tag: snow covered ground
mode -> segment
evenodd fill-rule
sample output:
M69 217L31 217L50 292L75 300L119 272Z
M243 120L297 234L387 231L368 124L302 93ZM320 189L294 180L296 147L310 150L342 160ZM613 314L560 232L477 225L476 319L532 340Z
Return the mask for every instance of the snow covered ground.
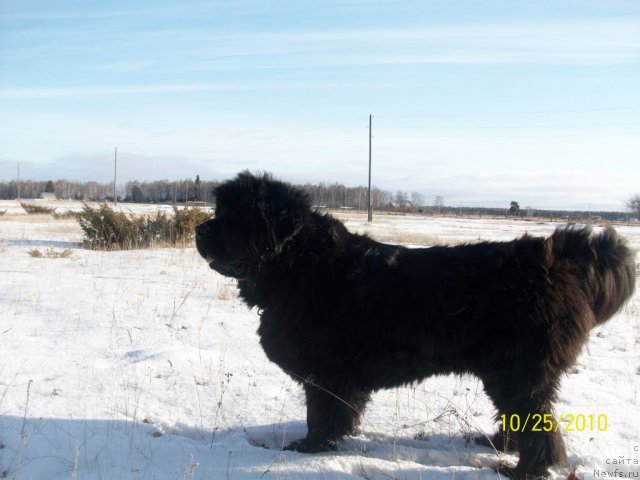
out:
M106 252L81 250L82 235L74 220L26 216L15 203L0 202L0 251L0 478L33 479L336 479L498 479L491 467L500 459L516 462L515 456L503 455L469 441L475 435L493 433L493 410L480 382L473 377L447 376L431 378L419 384L375 394L365 416L361 435L346 439L339 452L308 455L280 450L283 445L306 434L302 390L264 356L255 333L259 321L257 311L247 309L238 298L233 282L210 271L193 248ZM570 461L580 478L640 477L640 296L638 292L614 319L592 332L591 339L574 370L564 377L557 412L587 421L563 422L564 434ZM359 216L346 221L352 231L369 231L374 238L411 244L510 239L525 232L547 236L557 224L484 219L446 219L376 216L371 227ZM640 226L617 228L635 248L640 248ZM557 469L552 478L567 478L569 469ZM28 255L34 248L44 253L40 259ZM52 258L67 249L72 252L64 258Z

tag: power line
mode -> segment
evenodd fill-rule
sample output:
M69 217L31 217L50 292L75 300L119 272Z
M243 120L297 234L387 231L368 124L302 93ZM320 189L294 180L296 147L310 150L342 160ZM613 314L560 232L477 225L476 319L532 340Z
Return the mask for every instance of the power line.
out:
M617 137L621 136L634 137L640 137L640 132L636 131L634 132L610 132L608 133L602 132L578 134L554 134L550 133L534 134L518 134L510 135L488 134L484 135L462 134L458 135L454 134L448 135L431 135L429 139L442 138L493 138L497 139L504 138L566 138L603 137ZM393 138L388 136L387 138Z
M525 125L490 125L446 126L433 125L429 126L409 126L395 127L404 130L408 129L449 130L453 129L458 130L471 130L480 129L484 130L497 129L523 129L546 128L563 129L599 128L620 127L633 127L640 126L640 123L621 123L617 124L594 124L572 125L547 124Z
M634 107L613 107L591 108L578 109L556 110L541 110L523 111L501 112L484 112L462 113L423 114L409 115L387 115L377 116L377 118L387 119L408 118L431 118L454 117L470 117L493 116L525 115L544 114L582 113L587 112L616 111L623 111L621 110L633 111L640 110L640 106Z

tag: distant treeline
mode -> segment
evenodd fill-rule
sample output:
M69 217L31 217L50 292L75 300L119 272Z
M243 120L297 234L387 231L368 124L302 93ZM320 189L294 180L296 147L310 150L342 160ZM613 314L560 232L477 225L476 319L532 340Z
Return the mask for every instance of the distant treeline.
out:
M488 217L500 217L537 218L552 221L573 221L577 222L586 221L597 221L601 219L608 221L629 221L630 214L625 212L605 211L587 211L565 210L556 210L529 208L522 209L518 215L511 215L508 208L466 207L449 207L445 206L438 209L428 206L422 208L423 213L450 216L475 218Z
M313 206L332 208L330 209L347 208L358 210L366 210L367 206L367 188L362 186L356 187L349 187L339 184L329 184L322 183L318 184L305 184L300 186L309 194ZM385 191L372 187L371 200L373 208L379 210L395 204L396 198L391 192ZM406 200L400 199L403 206L406 205Z
M219 182L215 181L202 181L197 178L174 181L162 180L148 182L130 181L118 190L118 200L122 202L167 204L193 202L204 202L204 204L213 204L215 200L212 192ZM53 190L57 199L65 199L87 201L113 201L113 183L79 182L60 180L51 182L41 181L26 180L20 182L19 196L17 181L0 182L0 199L33 198L40 198L43 192ZM383 210L404 213L412 212L417 213L472 217L509 215L509 205L504 208L460 207L445 206L443 197L438 197L429 205L422 195L415 192L410 195L401 191L394 193L373 187L371 197L372 205L375 210ZM367 187L348 187L337 183L331 184L320 183L300 185L307 191L314 206L335 209L344 208L358 210L366 210L367 202ZM623 212L596 212L534 209L526 207L520 210L518 216L560 220L573 219L599 218L610 221L627 219L628 214Z
M193 201L212 202L211 192L219 182L198 180L184 180L174 181L162 180L147 182L130 181L125 184L124 189L118 187L118 200L139 203L183 203ZM33 198L40 198L43 192L54 190L57 199L91 201L112 201L114 196L113 183L83 182L76 182L64 180L52 181L53 189L47 187L48 181L37 181L27 180L20 182L19 189L16 181L6 182L0 182L0 199Z
M96 182L75 182L64 180L52 181L56 198L63 199L88 200L103 200L109 195L113 196L113 183L109 184L104 184ZM4 182L0 182L0 199L40 198L43 192L47 191L48 181L20 180L19 186L17 181Z
M161 180L148 182L132 181L126 183L123 188L118 188L118 201L141 203L174 203L197 202L214 203L212 191L220 183L216 181L202 181L197 177L196 180L187 179L176 181ZM51 182L53 186L47 186L48 181L20 181L20 191L18 196L18 186L16 181L0 182L0 199L33 198L40 198L43 192L53 191L58 199L66 199L88 201L113 201L113 183L79 182L60 180ZM347 187L337 184L301 185L309 194L313 205L331 208L340 208L344 207L365 210L367 202L367 187ZM379 209L387 207L398 201L401 206L408 204L404 194L397 194L372 188L372 203L374 208Z

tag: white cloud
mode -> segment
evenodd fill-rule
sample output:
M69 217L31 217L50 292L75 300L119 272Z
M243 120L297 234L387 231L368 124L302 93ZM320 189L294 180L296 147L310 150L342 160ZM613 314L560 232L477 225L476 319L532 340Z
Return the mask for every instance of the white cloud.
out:
M239 90L243 86L228 84L155 84L146 85L142 84L140 85L113 85L82 87L49 88L45 87L41 88L11 88L0 90L0 100L13 100L28 99L74 97L133 94L135 95L167 93L186 93Z
M361 29L266 32L249 33L237 31L214 32L204 29L155 29L132 32L100 30L99 35L89 30L78 29L61 39L52 31L38 30L39 43L33 44L27 40L34 34L10 33L16 38L15 47L5 54L10 59L16 57L39 59L48 52L47 37L56 38L56 56L84 57L95 70L110 71L183 72L193 70L209 72L236 69L299 68L381 65L446 64L602 64L636 61L640 56L640 18L591 20L590 21L468 24L461 26L431 26L403 29ZM115 49L121 52L119 61L101 61L105 53Z
M596 64L632 61L640 57L640 20L626 19L584 22L468 25L464 27L426 27L418 29L389 30L385 29L241 34L211 34L204 32L168 32L167 38L179 38L181 43L197 46L187 58L178 61L175 66L215 69L226 68L313 67L367 65L548 63Z

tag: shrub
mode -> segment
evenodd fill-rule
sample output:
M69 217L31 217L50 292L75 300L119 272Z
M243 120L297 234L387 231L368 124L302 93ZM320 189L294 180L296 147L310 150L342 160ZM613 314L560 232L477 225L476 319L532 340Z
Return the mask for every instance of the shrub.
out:
M92 249L108 249L131 248L137 247L140 243L140 228L143 218L136 219L128 216L122 212L116 212L104 203L95 209L86 204L83 204L83 209L78 215L78 222L85 235L84 243L85 247Z
M29 214L51 214L55 211L55 207L47 207L39 205L26 203L27 202L20 202L21 207Z
M174 204L173 232L174 238L173 243L179 243L190 242L193 238L195 227L201 223L212 218L213 214L198 207L187 207L179 210Z
M105 203L95 209L83 203L83 210L77 214L78 221L84 233L84 246L91 249L130 249L178 245L183 246L192 240L195 225L212 217L210 213L196 207L180 209L173 207L173 215L169 215L165 212L158 212L154 215L148 216L137 216L115 211Z

